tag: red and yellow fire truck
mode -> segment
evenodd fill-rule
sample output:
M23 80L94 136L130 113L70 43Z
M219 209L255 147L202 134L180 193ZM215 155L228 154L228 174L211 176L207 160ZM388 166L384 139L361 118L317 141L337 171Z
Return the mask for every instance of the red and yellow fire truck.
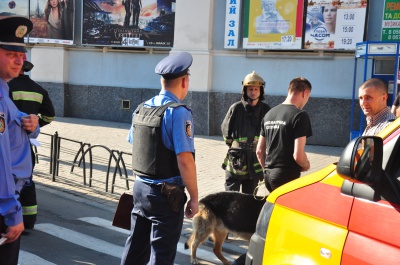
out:
M317 172L300 178L278 188L269 195L258 220L256 230L251 239L246 259L246 265L260 265L279 264L308 265L335 264L352 265L375 264L400 264L400 119L397 119L376 136L359 137L351 141L344 150L337 164L332 164Z

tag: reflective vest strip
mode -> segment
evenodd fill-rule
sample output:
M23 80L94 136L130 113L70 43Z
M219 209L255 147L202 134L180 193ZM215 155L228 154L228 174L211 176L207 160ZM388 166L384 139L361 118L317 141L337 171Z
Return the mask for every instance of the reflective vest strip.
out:
M43 100L43 95L39 93L34 92L18 91L13 91L12 94L13 100L17 100L32 101L42 104Z
M44 121L48 123L51 123L54 119L55 117L53 116L51 117L39 114L39 117Z
M32 205L34 206L24 206L22 207L22 211L23 215L36 215L37 213L37 205Z

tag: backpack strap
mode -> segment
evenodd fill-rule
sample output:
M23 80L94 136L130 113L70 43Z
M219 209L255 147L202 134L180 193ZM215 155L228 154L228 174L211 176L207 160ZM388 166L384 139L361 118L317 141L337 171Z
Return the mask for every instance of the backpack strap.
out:
M147 118L143 117L142 118L138 120L137 118L141 116L141 111L144 107L144 102L139 105L138 106L134 112L135 116L134 114L132 118L132 124L136 120L137 123L142 124L140 123L145 123L151 121L148 125L153 124L154 126L154 122L157 123L163 118L165 110L169 107L173 107L173 108L181 106L183 106L187 108L185 104L173 102L168 102L167 104L160 106L152 107L153 111L151 112L150 116L147 116Z
M175 108L181 106L185 106L186 108L186 105L181 103L172 102L168 102L168 103L162 106L159 106L159 108L155 114L160 117L163 116L164 113L167 108L170 107Z

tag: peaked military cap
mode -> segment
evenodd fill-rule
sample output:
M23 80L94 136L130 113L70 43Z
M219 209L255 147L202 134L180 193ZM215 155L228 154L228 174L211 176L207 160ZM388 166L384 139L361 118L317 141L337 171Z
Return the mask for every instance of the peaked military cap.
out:
M159 62L155 68L155 73L159 74L159 75L163 76L163 78L168 80L177 78L183 76L187 74L192 63L193 59L191 54L187 52L181 52L179 53L175 53L168 56L163 59Z
M24 37L33 29L33 25L31 21L25 17L19 16L13 16L0 19L0 48L12 51L21 52L26 52L24 41Z

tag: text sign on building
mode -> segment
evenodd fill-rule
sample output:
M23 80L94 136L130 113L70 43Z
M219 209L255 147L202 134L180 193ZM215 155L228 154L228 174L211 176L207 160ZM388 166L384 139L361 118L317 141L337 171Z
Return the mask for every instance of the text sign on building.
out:
M240 16L241 4L240 6L241 0L226 0L226 12L225 25L225 29L224 48L233 49L237 49L238 47L239 34Z
M386 0L385 3L383 14L382 31L381 40L384 41L399 41L400 39L400 0Z
M308 2L306 24L304 49L325 50L355 50L356 46L356 43L363 41L364 34L367 0L347 0L342 1L330 0L317 0Z

